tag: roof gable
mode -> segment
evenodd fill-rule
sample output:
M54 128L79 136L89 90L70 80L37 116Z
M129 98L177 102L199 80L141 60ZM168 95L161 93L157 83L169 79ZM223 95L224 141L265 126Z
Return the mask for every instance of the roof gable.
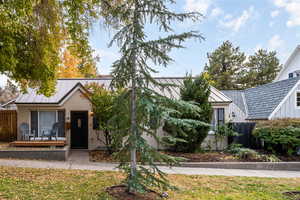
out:
M248 109L248 119L268 119L271 114L274 110L283 100L289 93L292 88L298 83L299 79L299 77L296 78L288 79L281 81L276 82L267 84L254 88L246 89L244 92L247 105Z
M37 94L36 90L34 89L29 89L28 93L23 94L18 97L15 102L17 104L63 104L75 91L79 90L83 93L88 93L88 92L85 88L80 82L76 82L69 84L63 84L59 82L58 83L56 87L56 91L53 96L47 97L41 94Z

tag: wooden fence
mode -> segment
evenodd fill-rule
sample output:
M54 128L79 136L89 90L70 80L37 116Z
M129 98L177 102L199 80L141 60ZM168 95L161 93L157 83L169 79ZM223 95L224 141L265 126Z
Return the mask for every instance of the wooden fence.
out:
M0 141L7 142L13 141L17 139L17 112L14 110L0 110Z

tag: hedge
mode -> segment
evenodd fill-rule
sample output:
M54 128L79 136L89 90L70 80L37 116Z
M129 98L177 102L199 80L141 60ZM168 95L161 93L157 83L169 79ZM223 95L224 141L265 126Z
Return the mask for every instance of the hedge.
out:
M273 120L258 122L254 131L253 134L255 137L263 141L264 145L264 149L273 153L282 154L287 154L289 155L296 154L300 146L300 119L282 119L278 120Z

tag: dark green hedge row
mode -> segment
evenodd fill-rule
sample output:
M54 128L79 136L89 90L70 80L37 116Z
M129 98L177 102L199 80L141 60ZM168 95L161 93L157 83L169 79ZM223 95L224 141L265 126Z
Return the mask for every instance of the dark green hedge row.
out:
M296 154L300 146L300 119L283 119L281 120L273 120L261 122L257 123L257 125L253 133L254 136L263 141L265 149L274 153L281 154L287 154L289 155Z

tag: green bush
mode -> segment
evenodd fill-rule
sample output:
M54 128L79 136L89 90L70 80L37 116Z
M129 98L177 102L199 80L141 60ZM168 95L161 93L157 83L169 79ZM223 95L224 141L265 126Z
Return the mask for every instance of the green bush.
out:
M172 136L173 140L172 142L167 135L164 139L166 140L169 139L167 143L174 143L170 150L178 152L187 152L191 153L199 151L202 143L207 136L210 129L210 124L213 111L212 107L209 101L210 91L210 85L203 74L193 79L191 76L186 77L183 84L180 88L180 97L182 101L193 103L199 107L199 112L195 112L190 110L185 111L179 109L177 113L170 114L173 118L177 118L179 120L185 120L198 121L193 126L189 126L179 127L180 124L176 124L171 121L166 120L164 125L163 130Z
M278 162L281 160L278 158L274 155L268 155L262 154L252 149L240 147L242 146L239 144L233 144L228 147L227 151L235 156L239 159L244 160L254 160L268 162Z
M216 148L216 150L219 150L218 147L219 142L223 140L224 138L232 136L239 136L239 134L232 129L228 123L222 125L220 125L216 128L214 137Z
M300 146L300 120L296 119L285 119L281 120L272 120L264 122L258 123L253 133L255 137L263 141L264 149L273 153L290 155L295 154Z

